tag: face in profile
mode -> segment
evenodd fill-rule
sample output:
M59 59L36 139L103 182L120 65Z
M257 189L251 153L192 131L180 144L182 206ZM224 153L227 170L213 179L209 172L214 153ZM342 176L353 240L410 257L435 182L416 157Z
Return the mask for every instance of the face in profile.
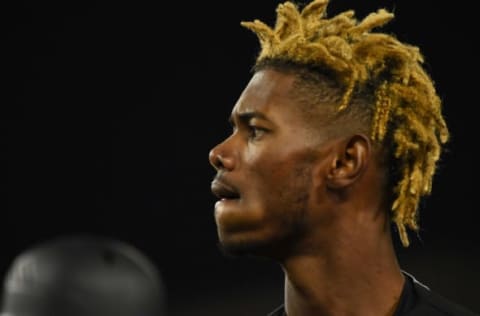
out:
M233 128L231 135L210 151L209 160L217 172L211 187L218 200L215 205L215 218L220 244L230 254L248 253L253 254L279 255L299 239L307 227L310 220L309 205L312 201L313 181L313 165L321 153L315 145L312 129L307 127L304 116L289 93L294 81L294 76L271 70L264 70L255 74L244 90L234 107L230 118Z

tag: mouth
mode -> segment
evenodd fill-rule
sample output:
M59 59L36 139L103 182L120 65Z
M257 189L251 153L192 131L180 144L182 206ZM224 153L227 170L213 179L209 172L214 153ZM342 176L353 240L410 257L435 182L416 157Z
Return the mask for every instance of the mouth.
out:
M230 185L220 180L216 179L211 183L211 190L214 195L218 198L222 200L229 200L236 199L240 198L240 195L236 189Z

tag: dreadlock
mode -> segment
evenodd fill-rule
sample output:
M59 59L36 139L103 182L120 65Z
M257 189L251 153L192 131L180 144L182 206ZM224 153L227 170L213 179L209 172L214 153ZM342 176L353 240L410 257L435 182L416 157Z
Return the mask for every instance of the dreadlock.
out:
M338 106L338 111L342 111L352 105L352 95L357 88L373 84L374 106L371 128L371 140L381 143L388 134L393 142L392 154L399 173L398 179L393 185L392 221L396 224L402 244L407 247L409 243L407 228L418 231L418 206L421 198L430 194L437 161L440 157L441 147L449 139L449 133L441 112L441 101L436 92L432 80L422 67L423 57L418 47L399 42L393 35L371 31L389 22L395 16L383 8L371 13L358 23L353 10L346 11L331 18L326 18L326 10L329 0L313 0L300 11L297 5L289 1L277 6L277 19L273 29L261 21L241 22L242 26L251 30L258 36L261 48L256 60L257 65L268 60L279 60L298 65L309 65L324 69L333 74L342 87L343 94Z

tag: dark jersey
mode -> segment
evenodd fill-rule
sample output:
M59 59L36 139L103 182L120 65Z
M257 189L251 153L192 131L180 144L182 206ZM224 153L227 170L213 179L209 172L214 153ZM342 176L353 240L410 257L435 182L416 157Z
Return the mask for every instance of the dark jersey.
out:
M397 309L394 316L480 316L480 314L474 313L464 307L459 305L432 291L426 286L418 281L411 275L404 272L405 276L405 282ZM284 306L283 304L267 315L270 316L288 316L285 312Z

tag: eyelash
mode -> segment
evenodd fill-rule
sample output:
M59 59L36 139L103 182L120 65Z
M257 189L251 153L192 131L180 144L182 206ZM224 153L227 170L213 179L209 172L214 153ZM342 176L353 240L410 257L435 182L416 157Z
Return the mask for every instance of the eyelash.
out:
M251 140L255 140L259 138L268 131L264 128L262 128L255 125L251 125L247 124L245 125L245 129L248 139ZM234 133L238 131L238 129L236 125L232 125L232 133Z
M252 125L248 125L248 138L252 140L258 139L260 137L266 132L266 130L257 126Z

